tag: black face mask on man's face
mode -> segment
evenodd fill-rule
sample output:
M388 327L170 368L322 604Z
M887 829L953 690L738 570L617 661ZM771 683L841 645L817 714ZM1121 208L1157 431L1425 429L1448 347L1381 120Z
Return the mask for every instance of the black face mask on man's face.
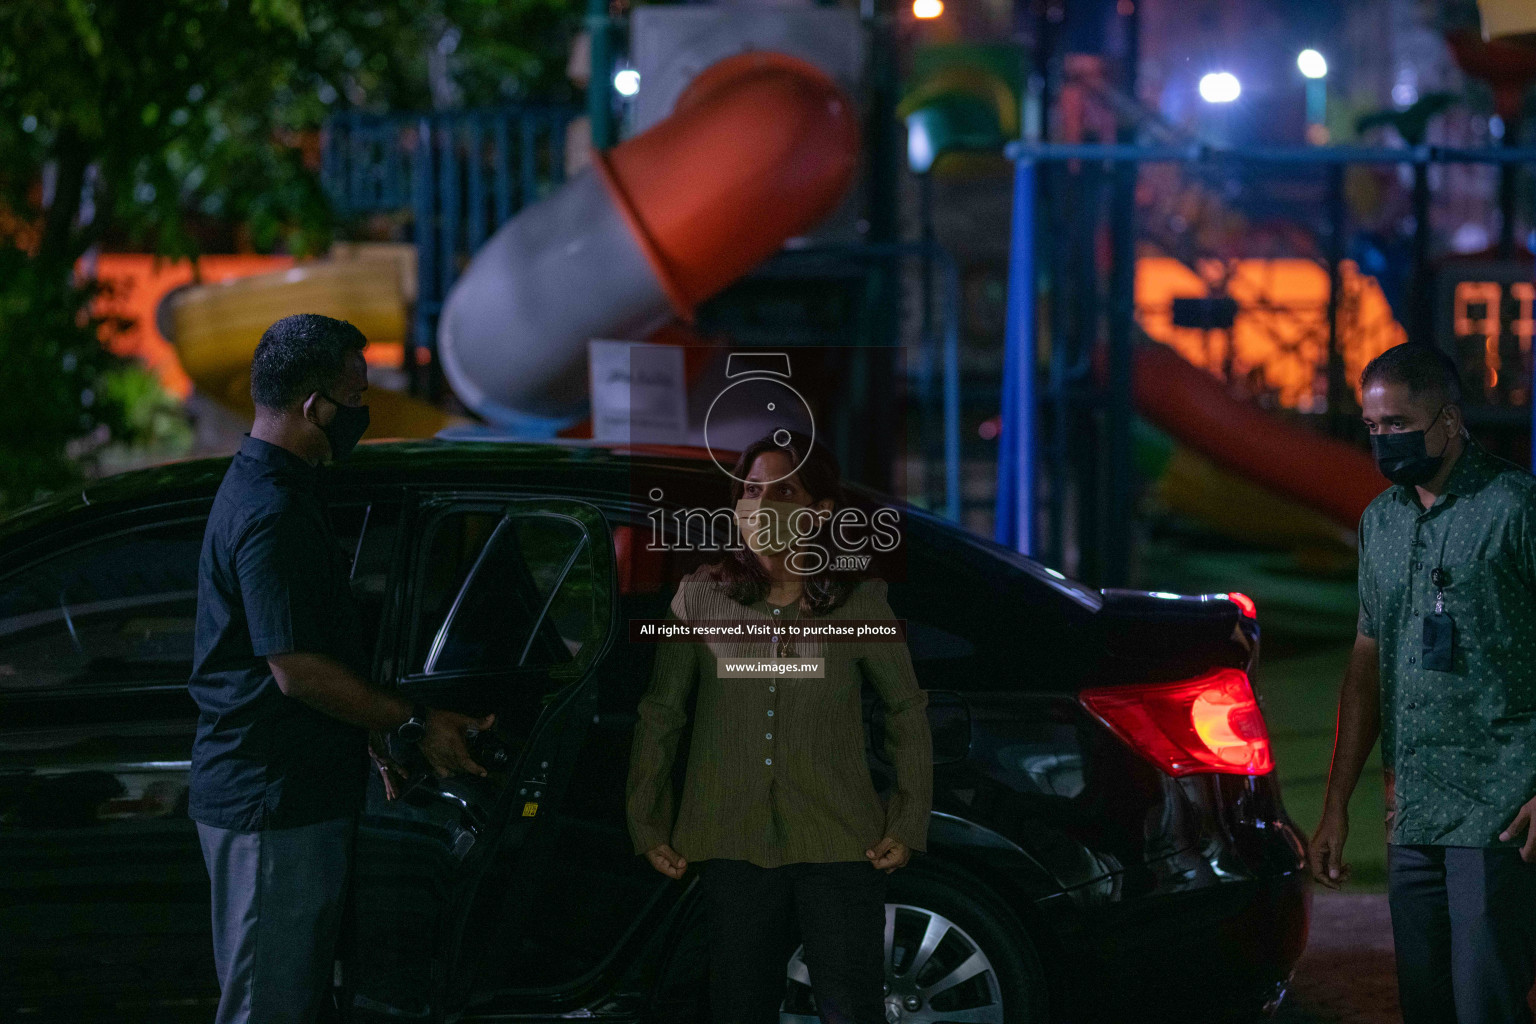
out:
M1380 472L1393 483L1405 486L1421 485L1432 479L1440 469L1444 461L1444 450L1449 440L1449 435L1441 447L1441 454L1432 456L1427 453L1426 442L1427 430L1374 434L1370 438L1373 453ZM1440 418L1445 408L1444 404L1431 420L1431 428Z
M336 406L336 412L329 424L320 428L330 444L333 461L341 461L353 450L369 426L370 414L367 406L349 406L338 402L321 391L321 396Z

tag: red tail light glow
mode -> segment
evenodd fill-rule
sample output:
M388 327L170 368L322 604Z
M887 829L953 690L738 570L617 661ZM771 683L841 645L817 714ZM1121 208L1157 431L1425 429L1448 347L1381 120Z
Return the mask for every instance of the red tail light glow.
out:
M1082 691L1079 701L1114 733L1168 774L1176 777L1207 772L1259 776L1273 771L1273 759L1266 725L1246 672L1226 667L1194 679L1165 684L1097 688Z
M1257 619L1256 603L1250 596L1237 592L1230 592L1225 595L1228 600L1237 605L1243 616L1252 619Z

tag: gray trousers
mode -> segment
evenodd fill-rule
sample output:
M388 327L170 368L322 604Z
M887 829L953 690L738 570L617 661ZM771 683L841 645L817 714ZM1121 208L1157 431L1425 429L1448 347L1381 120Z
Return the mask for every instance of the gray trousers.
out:
M309 1024L315 1020L332 984L335 949L340 930L356 820L344 818L294 828L247 831L228 830L198 823L197 828L211 883L213 939L216 969L221 993L215 1024Z
M1532 1020L1526 1001L1536 976L1536 864L1522 861L1516 848L1493 848L1390 845L1389 850L1389 895L1402 1014L1405 1024L1527 1024Z

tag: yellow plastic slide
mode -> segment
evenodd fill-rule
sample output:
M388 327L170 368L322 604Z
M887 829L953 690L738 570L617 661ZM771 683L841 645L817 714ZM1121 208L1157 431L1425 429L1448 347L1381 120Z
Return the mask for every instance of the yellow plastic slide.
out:
M183 367L199 391L236 413L248 417L254 412L249 392L249 368L255 345L265 328L281 317L299 312L316 313L347 320L357 326L370 341L367 355L371 364L398 366L410 325L409 308L414 295L414 251L403 245L338 245L328 259L293 266L289 269L179 290L168 297L160 322L166 325ZM367 438L426 437L465 420L400 391L374 386L367 395L372 419Z

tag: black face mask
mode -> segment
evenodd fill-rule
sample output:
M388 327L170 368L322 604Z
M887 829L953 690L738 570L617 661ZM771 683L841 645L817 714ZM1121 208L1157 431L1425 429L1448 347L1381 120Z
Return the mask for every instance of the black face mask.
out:
M1440 455L1428 455L1425 441L1427 430L1372 434L1370 438L1373 453L1380 472L1392 483L1407 486L1416 486L1430 481L1440 469L1444 461L1444 444ZM1431 421L1432 427L1444 410L1444 405Z
M349 406L338 402L322 391L321 396L336 406L336 412L329 424L320 428L330 444L333 461L340 461L350 454L369 426L370 416L368 406Z

